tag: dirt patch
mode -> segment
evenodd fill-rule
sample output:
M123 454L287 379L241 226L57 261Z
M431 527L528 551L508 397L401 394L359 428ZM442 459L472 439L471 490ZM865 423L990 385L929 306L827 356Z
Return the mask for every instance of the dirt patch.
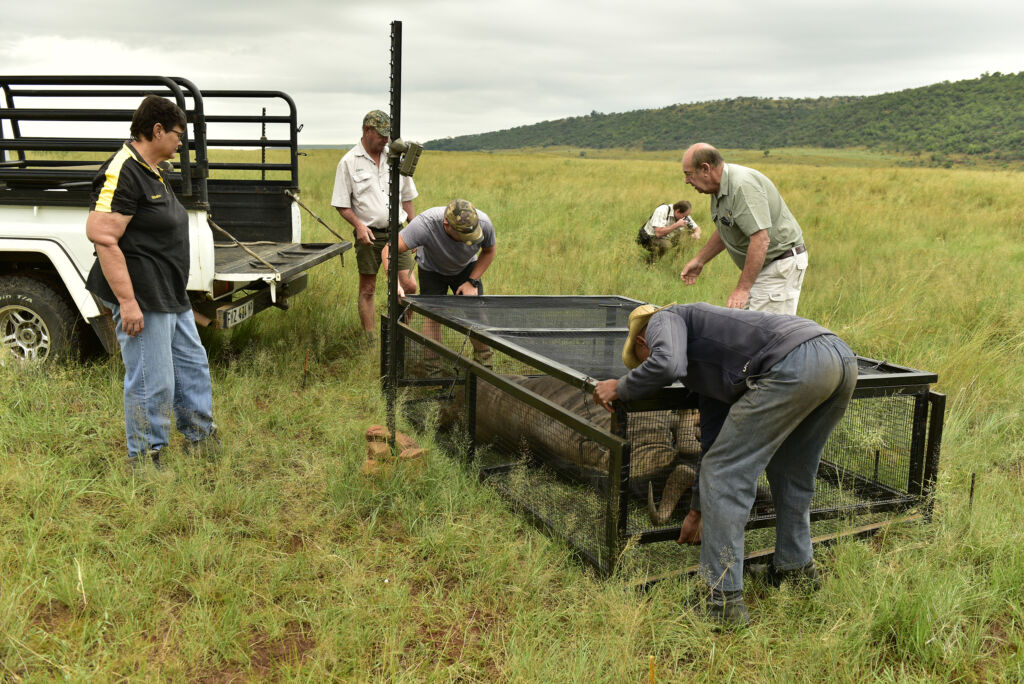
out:
M38 605L29 618L31 623L49 633L61 632L73 619L74 615L71 609L60 601L52 600L47 603Z
M168 614L174 621L179 620L182 612L189 603L194 600L194 595L184 584L176 584L169 591L166 598L166 603Z
M1005 622L1010 618L1004 617L996 618L987 624L985 630L986 639L991 641L995 650L999 650L1011 644L1009 630Z
M423 666L424 651L428 654L426 662L445 667L473 662L477 663L483 674L481 681L498 681L502 679L502 671L496 659L496 653L486 650L480 645L485 636L501 628L501 622L497 615L485 609L472 608L463 622L432 624L420 607L413 606L406 618L405 623L415 626L416 633L415 638L406 640L399 662L400 667L407 669ZM381 642L374 642L369 649L372 660L379 663L383 650ZM385 674L379 665L373 673L379 678Z
M463 578L453 574L445 568L430 568L429 578L412 578L409 583L410 593L413 597L420 598L428 594L439 594L442 599L446 600L449 595L457 591L462 584Z
M191 681L200 684L226 684L234 682L262 681L272 679L275 672L281 663L294 664L302 663L309 652L315 648L316 642L311 633L311 626L305 623L291 622L286 625L281 636L271 638L262 630L254 631L249 640L249 668L231 665L212 673L202 675Z
M421 643L429 645L431 650L436 653L437 662L447 665L453 665L463 661L467 649L471 652L477 651L482 636L496 628L498 621L497 617L489 612L473 608L467 616L465 622L457 624L439 625L420 624L418 634ZM488 656L482 660L485 670L492 675L498 675L500 671L492 657Z
M231 684L237 682L247 682L251 680L243 670L237 669L225 669L213 674L204 675L190 681L194 684Z
M289 554L294 554L300 552L305 548L305 539L301 534L293 533L286 538L284 545L284 551Z
M373 534L383 542L388 542L403 545L409 544L412 540L408 532L399 521L393 520L385 524L380 524Z
M253 674L257 675L262 678L273 671L275 664L280 662L299 663L303 661L307 653L311 651L317 644L311 635L310 625L294 622L287 625L282 635L273 639L268 638L265 634L257 633L250 641L250 657Z
M1007 615L1000 615L992 618L984 627L984 636L981 648L982 656L975 665L975 671L979 677L979 681L985 681L999 668L1004 661L1016 657L1017 650L1012 631L1014 629L1012 616Z

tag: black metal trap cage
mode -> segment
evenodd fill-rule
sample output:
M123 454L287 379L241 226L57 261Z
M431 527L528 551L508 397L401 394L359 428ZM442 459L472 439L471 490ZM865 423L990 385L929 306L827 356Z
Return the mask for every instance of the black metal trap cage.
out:
M411 321L397 326L396 374L404 416L450 439L480 471L481 478L498 489L519 511L569 543L577 554L607 575L628 551L642 556L653 574L695 561L695 552L673 544L653 544L676 539L687 511L700 444L697 396L678 383L643 401L619 402L614 415L592 402L595 382L626 373L620 357L631 311L642 302L618 296L420 296L407 298ZM812 532L822 538L875 528L910 512L928 514L938 462L945 397L929 390L937 375L859 357L859 377L852 404L827 443L819 471L811 510ZM771 546L775 515L764 476L747 525L747 549ZM381 377L388 378L387 319L382 320ZM747 555L766 555L768 548Z

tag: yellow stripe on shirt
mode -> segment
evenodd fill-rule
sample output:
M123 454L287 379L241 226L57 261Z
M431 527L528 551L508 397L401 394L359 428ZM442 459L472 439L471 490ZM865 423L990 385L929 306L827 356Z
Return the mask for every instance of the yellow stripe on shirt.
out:
M117 152L106 169L106 179L96 202L94 210L106 213L112 213L112 201L119 182L120 173L125 162L132 157L131 152L127 148L127 143Z

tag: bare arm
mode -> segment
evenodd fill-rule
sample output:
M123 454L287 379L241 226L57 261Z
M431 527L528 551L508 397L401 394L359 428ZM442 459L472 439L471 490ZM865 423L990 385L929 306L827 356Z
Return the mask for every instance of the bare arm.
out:
M739 281L734 291L730 294L727 304L728 308L745 308L749 300L750 289L763 268L766 254L770 243L770 239L766 230L761 230L750 236L750 240L743 269L740 276Z
M104 276L118 302L121 312L122 328L128 335L134 336L144 329L143 315L134 296L134 290L123 253L118 244L132 218L131 216L113 212L91 211L87 218L86 225L86 235L95 247L98 261Z
M657 237L663 237L679 229L689 229L690 224L685 217L668 226L653 229Z
M702 535L702 519L700 511L691 510L684 520L681 526L679 538L677 540L678 544L696 545L700 543Z
M680 275L680 277L686 285L692 285L696 283L697 278L706 264L726 248L717 230L711 236L708 241L695 257L686 264Z
M471 272L470 278L478 279L482 277L493 261L496 255L496 246L482 248L478 256L475 267Z
M496 246L486 248L482 248L479 254L475 265L471 272L469 277L473 279L480 279L493 261L496 255ZM472 285L468 281L461 284L455 294L462 295L475 296L479 294L477 288Z
M416 215L416 213L413 200L401 201L401 205L407 216L407 222L411 222Z
M382 266L386 274L389 268L390 244L385 244L381 253ZM398 238L398 250L399 254L403 253L409 250L400 232ZM404 290L399 284L398 288L400 297L404 296Z
M357 242L368 245L373 242L372 233L368 227L358 218L350 207L336 207L338 212L347 222L353 226L355 238Z
M618 399L618 379L610 379L598 382L593 393L594 402L603 407L610 412L615 412L610 403Z

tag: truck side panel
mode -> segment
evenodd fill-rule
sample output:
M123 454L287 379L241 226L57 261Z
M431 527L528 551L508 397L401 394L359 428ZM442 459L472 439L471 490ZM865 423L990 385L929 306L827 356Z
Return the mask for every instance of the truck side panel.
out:
M85 288L85 279L94 259L92 244L86 239L84 227L88 210L71 207L45 207L16 206L4 208L2 233L0 233L0 260L24 261L23 255L33 254L40 255L46 259L60 278L79 312L86 320L99 316L100 312L93 297Z
M3 221L0 230L0 260L15 259L18 253L38 253L46 256L61 279L81 315L88 320L100 314L92 296L85 288L85 280L95 260L95 248L86 236L85 225L89 210L83 207L45 206L8 206L3 208ZM212 293L215 270L213 237L207 224L205 212L189 211L190 267L188 289L193 292Z

